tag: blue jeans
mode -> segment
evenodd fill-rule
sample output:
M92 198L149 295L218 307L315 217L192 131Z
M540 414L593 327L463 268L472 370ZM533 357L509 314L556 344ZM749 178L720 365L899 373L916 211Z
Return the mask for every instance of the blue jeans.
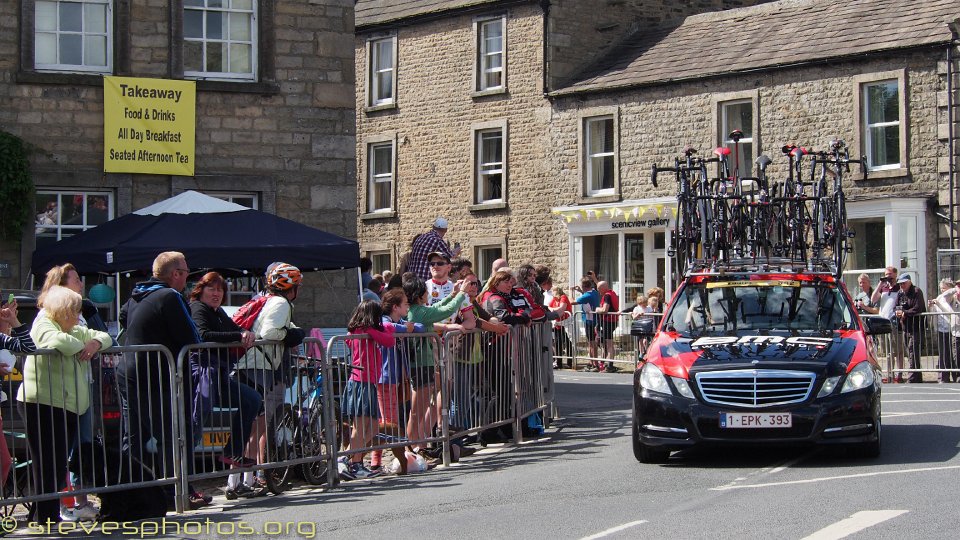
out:
M254 421L260 413L262 405L262 399L258 391L251 387L238 381L233 377L228 377L224 375L216 380L217 390L213 395L218 396L217 405L223 408L230 407L239 409L232 415L231 424L231 433L229 441L224 450L224 455L238 457L243 455L245 446L250 437Z

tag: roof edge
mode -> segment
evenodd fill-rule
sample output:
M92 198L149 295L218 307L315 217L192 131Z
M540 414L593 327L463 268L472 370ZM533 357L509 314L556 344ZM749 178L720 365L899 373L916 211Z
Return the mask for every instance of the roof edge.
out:
M659 80L641 83L630 83L618 85L611 85L599 88L578 88L570 87L554 90L547 93L547 98L554 98L567 97L586 94L615 92L636 88L642 88L718 78L740 74L763 72L824 64L840 60L846 60L896 51L905 51L936 48L952 45L952 40L947 39L918 45L885 47L868 51L844 55L837 55L814 59L795 62L773 64L746 69L719 72L693 76Z
M355 24L354 34L370 33L399 26L404 26L441 19L448 17L457 16L522 4L540 4L542 0L498 0L500 1L487 2L472 4L456 8L442 9L406 16L399 17L380 22L365 25Z

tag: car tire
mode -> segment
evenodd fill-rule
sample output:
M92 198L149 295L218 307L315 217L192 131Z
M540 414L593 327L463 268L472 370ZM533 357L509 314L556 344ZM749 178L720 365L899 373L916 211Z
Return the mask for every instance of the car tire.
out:
M851 453L856 457L862 459L875 459L880 457L881 453L881 424L879 418L877 421L877 438L873 441L853 445L850 449Z
M668 461L670 454L669 450L662 449L644 444L640 439L639 432L639 424L635 410L632 421L632 434L633 452L636 460L641 463L654 464L662 464Z

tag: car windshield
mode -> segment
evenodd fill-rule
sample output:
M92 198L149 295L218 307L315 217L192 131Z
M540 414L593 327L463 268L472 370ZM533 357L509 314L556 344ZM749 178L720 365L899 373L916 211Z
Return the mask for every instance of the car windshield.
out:
M833 284L816 281L784 280L773 280L711 281L687 284L676 296L663 328L690 337L720 334L738 331L780 331L821 332L853 328L854 315L842 291Z

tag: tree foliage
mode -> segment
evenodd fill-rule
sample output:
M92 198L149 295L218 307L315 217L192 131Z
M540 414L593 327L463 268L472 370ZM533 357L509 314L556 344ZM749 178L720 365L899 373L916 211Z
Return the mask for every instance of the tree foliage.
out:
M34 189L30 172L27 150L24 143L20 138L0 130L0 237L7 240L11 239L20 240L23 228L30 220L33 208L31 197Z

